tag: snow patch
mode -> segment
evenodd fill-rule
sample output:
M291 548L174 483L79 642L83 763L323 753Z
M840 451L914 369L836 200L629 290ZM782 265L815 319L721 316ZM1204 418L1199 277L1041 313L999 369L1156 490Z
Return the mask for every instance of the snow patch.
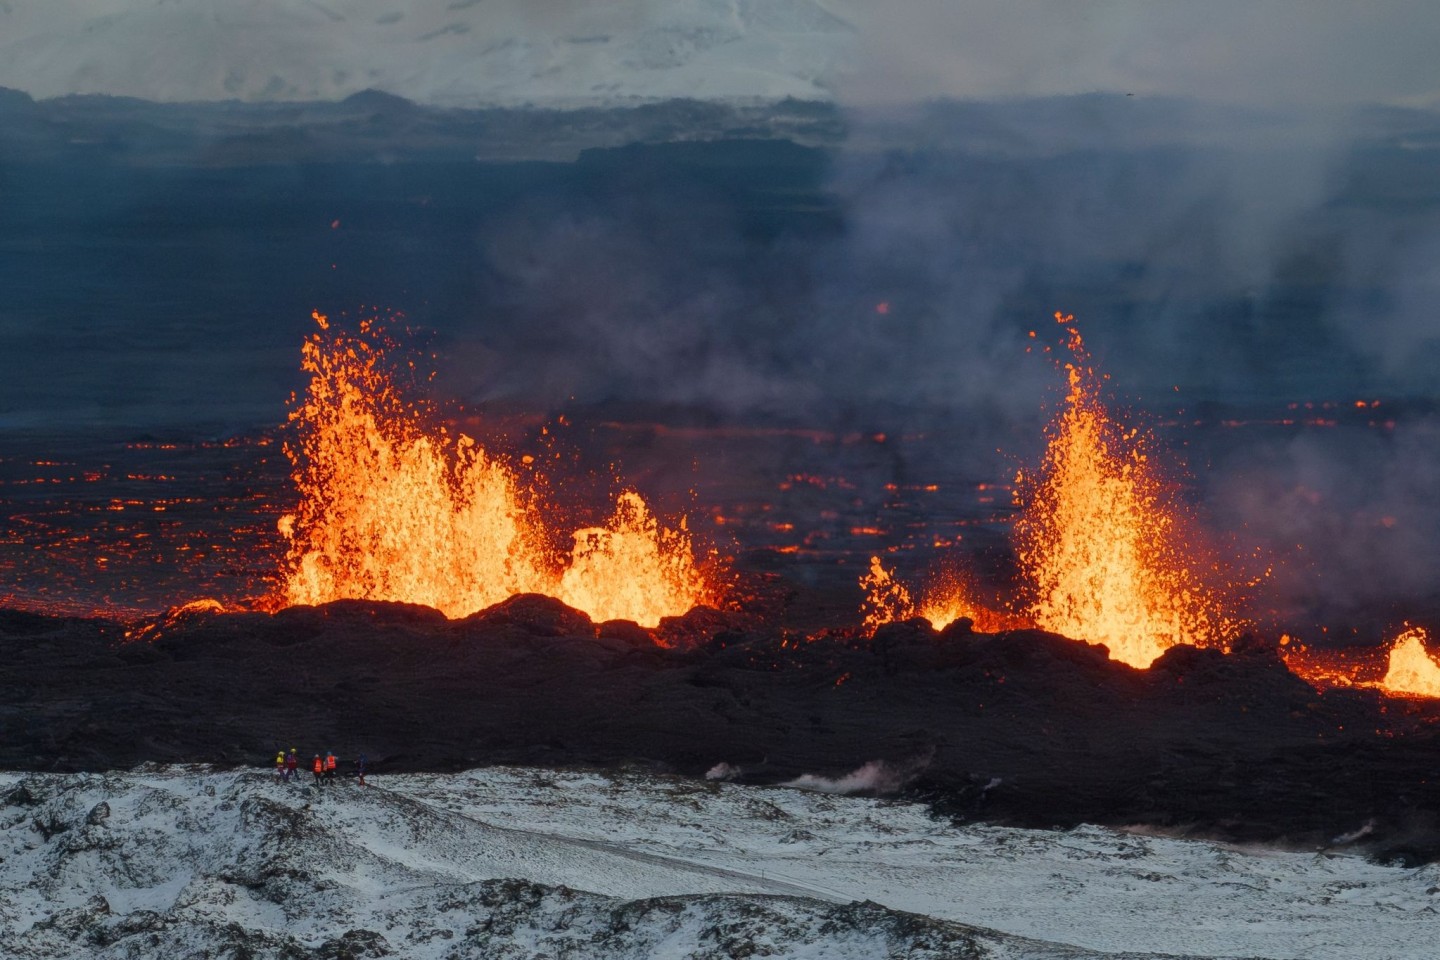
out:
M662 4L537 4L530 0L488 0L484 3L414 0L397 13L391 0L349 0L332 8L309 0L255 0L218 4L205 0L140 3L135 0L50 0L0 7L0 84L44 98L77 93L103 93L163 101L240 100L338 100L368 87L440 106L577 106L686 98L722 100L828 99L833 75L847 60L856 32L849 22L816 0L675 0Z
M1049 832L949 823L914 803L679 778L584 771L489 768L456 775L380 776L370 789L346 782L327 789L277 784L268 773L149 767L125 775L0 775L0 936L5 956L29 960L198 956L292 957L393 956L430 960L464 957L718 960L747 951L777 957L1088 957L1174 955L1379 960L1431 957L1440 922L1432 906L1440 868L1386 866L1334 853L1250 852L1208 842L1126 834L1096 827ZM867 765L853 782L881 783Z

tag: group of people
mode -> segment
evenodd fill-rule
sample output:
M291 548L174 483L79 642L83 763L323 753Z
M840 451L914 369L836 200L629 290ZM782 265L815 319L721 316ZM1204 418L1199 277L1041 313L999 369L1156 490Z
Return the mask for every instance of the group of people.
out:
M323 787L328 782L333 782L337 775L338 761L335 752L331 751L323 756L317 753L310 764L317 788ZM284 783L298 780L300 775L297 749L292 747L288 754L283 751L278 752L275 759L276 775L277 781ZM354 763L354 772L360 786L367 786L365 778L367 763L367 756L362 752Z

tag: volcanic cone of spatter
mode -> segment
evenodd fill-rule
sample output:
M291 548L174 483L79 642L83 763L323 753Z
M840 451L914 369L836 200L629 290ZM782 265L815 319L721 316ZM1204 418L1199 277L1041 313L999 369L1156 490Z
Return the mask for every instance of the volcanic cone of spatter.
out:
M1362 847L1418 860L1434 854L1439 747L1425 702L1392 701L1371 690L1318 692L1289 673L1271 646L1255 644L1230 654L1178 646L1144 672L1109 660L1102 649L1037 631L976 635L961 623L938 634L921 620L883 627L872 639L827 639L804 643L737 624L700 642L670 648L610 634L552 600L520 597L461 622L415 606L352 601L264 614L196 614L150 642L127 642L115 623L30 616L0 618L1 766L11 769L106 770L152 761L261 765L295 742L337 750L344 766L364 751L374 772L463 769L491 763L639 765L701 777L722 763L744 782L783 783L807 775L836 780L874 762L891 772L874 789L920 792L948 815L1038 826L1143 823L1246 839L1326 845L1369 824Z

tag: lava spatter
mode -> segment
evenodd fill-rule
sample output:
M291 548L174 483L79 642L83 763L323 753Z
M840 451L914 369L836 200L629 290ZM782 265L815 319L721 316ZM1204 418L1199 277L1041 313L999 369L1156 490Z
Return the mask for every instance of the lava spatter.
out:
M1235 627L1212 590L1197 572L1203 553L1189 535L1189 521L1180 505L1166 494L1142 433L1120 427L1101 400L1101 377L1094 371L1072 316L1055 314L1068 333L1068 391L1062 408L1047 430L1048 447L1038 471L1020 474L1018 496L1023 508L1016 526L1017 551L1022 570L1032 589L1027 611L1040 628L1107 646L1115 659L1144 668L1172 644L1217 645Z
M522 487L513 468L469 437L426 426L433 412L398 389L392 344L373 321L363 322L356 333L343 332L315 313L320 330L305 341L301 363L311 380L289 415L295 436L286 447L301 502L278 524L289 545L272 606L321 603L338 599L390 600L428 605L452 617L463 616L522 592L554 595L599 619L626 618L648 626L713 599L713 589L693 559L688 530L661 527L637 493L623 493L610 526L579 531L569 570L554 560L548 547L558 526L534 491Z
M1428 632L1422 627L1408 626L1394 641L1389 652L1387 670L1379 685L1388 693L1405 696L1440 697L1440 665L1427 651Z
M990 607L976 600L972 586L966 578L957 574L942 575L927 585L916 601L906 585L895 578L893 571L886 569L879 557L871 557L869 571L860 579L860 585L866 596L862 606L866 632L870 633L883 624L918 617L926 620L938 631L963 618L971 620L974 630L984 633L993 633L1032 626L1025 618Z
M1173 644L1221 645L1240 625L1224 611L1219 594L1196 571L1208 565L1205 550L1191 537L1186 512L1166 491L1148 451L1148 440L1139 430L1121 428L1101 400L1101 377L1094 371L1072 316L1055 314L1068 335L1068 389L1063 406L1047 430L1047 448L1039 469L1017 477L1016 498L1022 510L1015 526L1016 553L1025 596L996 608L976 602L963 577L939 578L920 592L921 602L874 557L860 584L867 597L862 606L866 627L920 615L938 627L968 616L985 633L1032 626L1108 647L1113 658L1143 669Z
M630 619L647 626L656 626L662 617L685 611L705 600L697 585L704 581L696 562L686 526L673 530L662 528L650 513L641 495L629 490L619 496L614 514L605 526L577 529L569 565L561 577L556 596L568 605L588 612L595 620Z

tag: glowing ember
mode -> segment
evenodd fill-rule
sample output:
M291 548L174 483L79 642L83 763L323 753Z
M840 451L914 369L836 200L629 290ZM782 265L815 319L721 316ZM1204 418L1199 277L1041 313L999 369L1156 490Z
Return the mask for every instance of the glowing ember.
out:
M1410 627L1395 640L1389 654L1387 671L1379 685L1390 694L1411 696L1440 697L1440 666L1428 653L1425 646L1429 634L1421 627Z
M1030 625L1022 618L989 608L973 600L971 586L959 575L941 577L935 585L928 587L918 603L914 602L908 588L893 577L893 572L885 569L879 557L871 557L869 572L860 578L860 585L866 596L862 606L866 631L870 633L883 624L918 617L925 619L939 631L961 618L970 618L976 631L989 633L1022 628Z
M1180 642L1201 645L1219 642L1229 624L1219 613L1214 599L1186 564L1193 548L1184 541L1181 511L1166 499L1139 434L1114 424L1100 398L1100 379L1091 367L1072 317L1056 314L1057 321L1066 325L1072 359L1067 365L1069 389L1063 410L1047 430L1049 444L1039 473L1019 477L1023 513L1016 526L1019 561L1034 590L1028 612L1041 628L1108 646L1114 658L1139 667L1146 667L1165 649Z
M710 598L711 591L694 564L687 532L661 529L637 493L624 494L609 528L579 532L572 568L562 573L547 555L548 530L511 469L467 437L424 428L426 410L400 395L387 354L388 343L369 320L356 335L331 330L325 317L314 315L321 331L305 341L302 366L312 377L305 398L291 412L298 439L285 447L302 500L296 512L280 519L280 529L290 542L276 605L320 603L343 598L401 601L431 606L452 617L466 615L522 592L553 594L598 619L623 618L654 626L662 615L677 615Z

